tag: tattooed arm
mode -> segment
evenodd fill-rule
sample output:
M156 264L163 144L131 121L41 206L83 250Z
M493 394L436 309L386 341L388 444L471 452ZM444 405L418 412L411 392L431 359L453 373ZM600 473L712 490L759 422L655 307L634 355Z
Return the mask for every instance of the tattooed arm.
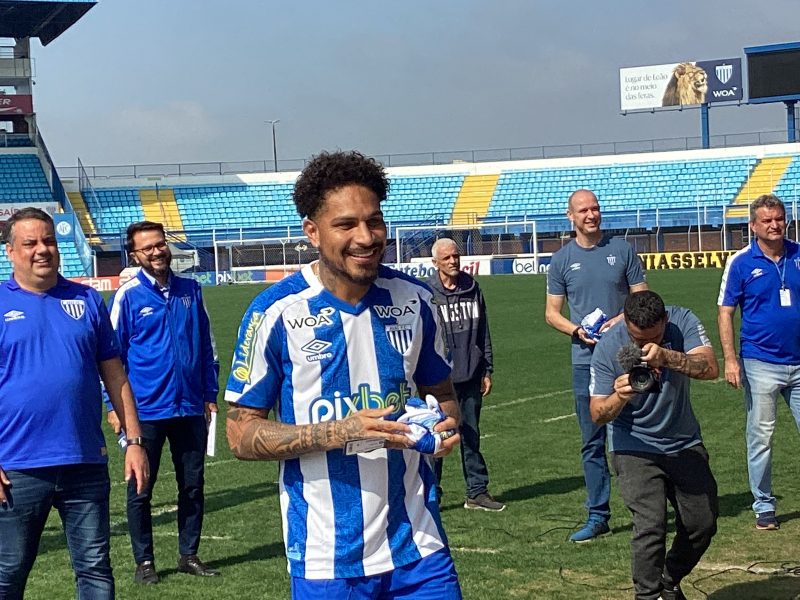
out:
M702 380L712 380L718 378L719 370L717 361L712 348L708 346L699 346L685 353L667 349L652 343L643 345L642 352L642 360L652 367L659 368L666 368L684 374L691 378Z
M231 403L227 413L226 433L230 447L237 458L245 460L284 460L315 452L321 452L344 447L346 441L368 438L381 438L387 441L387 447L398 448L408 448L412 442L403 434L409 430L407 425L381 419L391 413L394 407L361 410L341 420L328 421L310 425L290 425L267 419L268 411L239 406Z
M705 346L699 346L686 353L666 349L655 344L647 344L642 348L643 354L642 360L652 367L659 368L668 368L692 378L703 380L713 380L718 376L719 370L717 361L712 348ZM598 424L604 424L614 420L625 406L635 394L629 383L629 376L626 372L614 381L614 392L609 396L592 396L590 402L590 412L592 420Z
M628 372L616 378L614 382L614 392L608 396L591 396L590 401L590 415L594 423L599 424L604 424L614 420L619 414L627 403L636 395L630 386Z

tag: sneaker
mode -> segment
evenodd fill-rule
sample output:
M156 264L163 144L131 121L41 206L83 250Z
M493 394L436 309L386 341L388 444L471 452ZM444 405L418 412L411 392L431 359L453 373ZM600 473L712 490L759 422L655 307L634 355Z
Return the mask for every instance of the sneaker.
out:
M760 530L778 530L780 526L773 510L756 514L756 528Z
M493 512L500 512L506 508L505 504L494 499L487 491L472 498L467 498L464 504L464 509L471 509L488 511Z
M569 540L576 543L583 543L588 542L598 537L609 535L611 532L610 528L607 522L603 520L590 519L582 528L571 535Z
M687 600L680 587L681 586L677 584L671 585L666 583L662 577L662 582L663 586L662 591L659 597L659 600Z
M137 565L134 575L134 583L144 585L157 584L159 580L153 561L145 561Z

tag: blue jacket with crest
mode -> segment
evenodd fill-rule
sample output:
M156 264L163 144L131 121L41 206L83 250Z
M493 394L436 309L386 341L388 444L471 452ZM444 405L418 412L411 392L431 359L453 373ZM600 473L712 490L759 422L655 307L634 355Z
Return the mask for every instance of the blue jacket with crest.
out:
M219 364L208 315L203 302L199 282L170 273L168 298L140 270L136 276L121 286L109 302L111 320L119 341L122 359L135 397L140 420L146 421L176 417L204 415L204 402L217 402Z

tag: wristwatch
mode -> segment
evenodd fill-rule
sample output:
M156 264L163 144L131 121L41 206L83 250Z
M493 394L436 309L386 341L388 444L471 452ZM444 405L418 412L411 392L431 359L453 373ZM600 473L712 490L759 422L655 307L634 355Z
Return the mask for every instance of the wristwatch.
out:
M139 436L131 438L127 438L126 443L127 441L127 445L134 445L143 446L144 444L144 439L140 436Z

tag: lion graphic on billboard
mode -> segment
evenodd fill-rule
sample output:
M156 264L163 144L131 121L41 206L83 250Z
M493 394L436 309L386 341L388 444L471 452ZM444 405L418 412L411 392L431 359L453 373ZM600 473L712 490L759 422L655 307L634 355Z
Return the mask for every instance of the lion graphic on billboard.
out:
M672 75L665 90L661 106L693 105L705 103L708 87L708 81L706 71L692 63L679 63L673 70Z

